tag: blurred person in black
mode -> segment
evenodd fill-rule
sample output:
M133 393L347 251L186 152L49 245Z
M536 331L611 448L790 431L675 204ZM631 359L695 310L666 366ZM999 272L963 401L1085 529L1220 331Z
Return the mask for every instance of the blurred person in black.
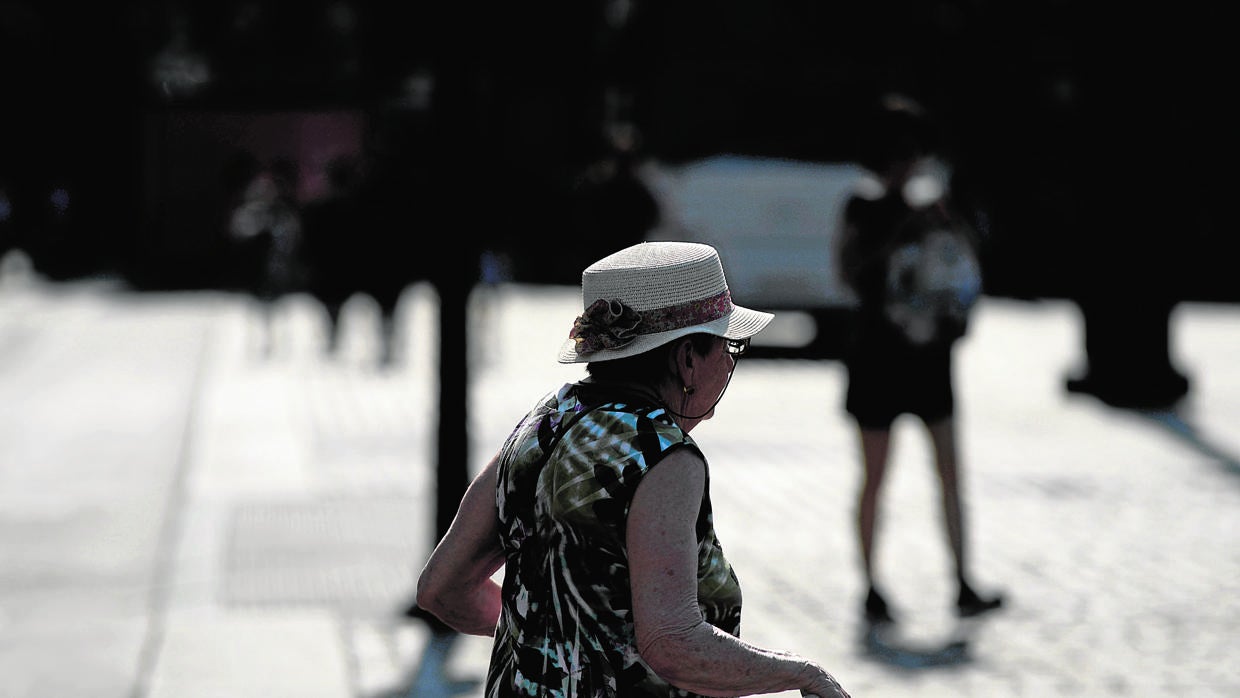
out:
M848 375L845 409L857 422L864 472L858 501L857 524L866 590L864 617L871 623L893 622L894 618L876 580L874 548L879 518L879 497L888 464L893 422L902 414L916 415L928 429L941 490L944 521L958 585L957 613L964 618L999 608L1001 596L980 596L969 580L953 386L952 350L965 325L924 343L910 340L888 317L890 256L903 242L905 223L921 209L946 208L946 193L931 202L913 200L911 181L925 163L933 161L936 140L919 104L901 96L887 95L872 122L871 141L857 161L871 173L845 205L837 252L841 277L856 294L859 306L843 359Z
M581 174L574 183L576 221L579 230L609 240L616 240L630 244L640 242L660 221L659 203L640 174L642 158L640 135L634 125L627 123L616 123L606 129L603 151Z
M396 367L408 349L400 313L405 290L415 281L428 280L438 284L437 274L445 271L434 267L429 248L445 238L454 251L470 240L472 235L443 236L442 227L449 218L454 194L441 194L443 187L432 174L430 151L433 140L425 114L417 110L393 109L373 116L358 165L355 226L349 235L351 249L347 257L355 271L355 291L371 298L378 306L380 329L378 365L382 370Z
M339 156L329 161L326 172L327 192L321 197L305 203L302 213L304 242L303 251L309 292L324 308L328 319L326 349L328 355L335 355L339 347L341 330L341 314L346 301L362 288L364 271L360 257L360 229L362 225L357 196L362 174L355 157Z
M660 204L641 174L641 167L644 160L640 133L634 123L613 119L603 126L601 137L590 147L593 152L585 166L573 177L569 190L570 225L573 232L582 243L549 252L556 255L556 265L563 270L583 268L600 255L599 241L629 245L644 241L661 220ZM565 276L561 281L570 282Z

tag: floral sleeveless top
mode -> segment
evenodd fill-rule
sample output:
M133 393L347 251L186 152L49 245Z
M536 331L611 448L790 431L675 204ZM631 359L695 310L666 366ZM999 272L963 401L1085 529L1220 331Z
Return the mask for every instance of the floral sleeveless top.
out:
M502 607L484 693L489 698L532 696L543 698L630 698L695 696L663 682L637 654L626 544L626 519L633 496L643 476L673 448L699 448L660 406L617 401L583 405L578 384L569 384L548 396L519 423L502 449L496 492L502 542L506 557ZM709 501L709 470L697 525L699 604L706 620L723 631L739 636L741 597L739 583L715 535Z

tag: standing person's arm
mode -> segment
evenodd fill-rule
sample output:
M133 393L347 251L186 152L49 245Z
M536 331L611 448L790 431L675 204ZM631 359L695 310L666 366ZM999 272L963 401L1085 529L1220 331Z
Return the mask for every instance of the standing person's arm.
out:
M867 295L876 274L885 273L882 269L893 247L890 231L875 230L874 208L877 204L875 200L854 196L846 204L840 219L834 246L838 274L841 281L859 296Z
M631 506L627 526L627 536L637 642L640 655L658 675L679 688L710 696L739 696L795 690L822 698L847 698L847 694L827 671L809 659L787 652L769 650L747 643L707 623L697 601L697 552L696 525L705 486L705 462L693 449L681 448L671 452L640 481Z
M841 218L834 242L835 268L841 281L852 290L856 292L858 288L859 267L861 266L859 247L859 233L857 224L850 214L852 207L851 201L845 213Z
M500 587L490 578L505 562L500 542L495 497L498 460L496 455L468 487L453 522L430 556L418 579L416 601L419 607L433 614L452 628L463 633L488 636L494 633L501 607Z

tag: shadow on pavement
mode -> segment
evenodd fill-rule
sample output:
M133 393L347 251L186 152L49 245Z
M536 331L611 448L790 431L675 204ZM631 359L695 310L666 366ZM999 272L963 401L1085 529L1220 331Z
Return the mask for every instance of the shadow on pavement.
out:
M406 689L385 694L374 698L453 698L457 696L470 695L477 691L480 680L453 678L447 675L451 652L460 636L456 631L433 628L423 653L412 674Z
M1187 417L1176 410L1138 410L1137 414L1165 429L1202 454L1215 460L1227 471L1234 475L1240 475L1240 456L1225 451L1210 441Z
M904 636L894 624L881 623L877 624L866 624L862 640L867 655L886 664L903 669L924 669L936 667L961 665L970 661L968 624L960 623L943 639L916 639Z

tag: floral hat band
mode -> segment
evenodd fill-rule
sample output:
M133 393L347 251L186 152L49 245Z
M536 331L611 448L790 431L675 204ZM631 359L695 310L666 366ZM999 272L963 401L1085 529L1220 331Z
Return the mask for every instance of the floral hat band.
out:
M598 299L581 315L577 317L569 334L570 338L576 342L579 352L589 354L605 349L618 349L629 344L640 335L658 333L693 326L702 325L727 316L733 307L730 292L725 289L721 294L666 307L650 309L639 313L619 300Z
M734 305L717 250L708 244L671 241L650 241L633 245L605 257L586 268L582 274L582 312L575 320L559 351L558 362L565 363L608 361L638 355L689 334L705 333L732 339L752 337L769 323L774 315Z

